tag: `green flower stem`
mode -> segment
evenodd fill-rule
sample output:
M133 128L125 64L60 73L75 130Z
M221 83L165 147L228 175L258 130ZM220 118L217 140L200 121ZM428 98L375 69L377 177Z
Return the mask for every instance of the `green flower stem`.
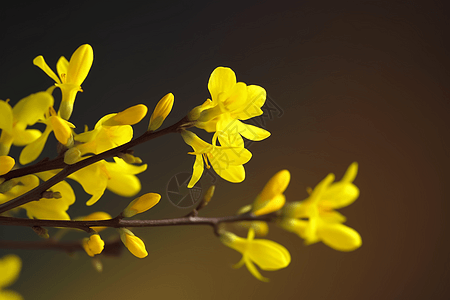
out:
M25 167L25 168L9 172L2 177L6 179L9 179L35 173L49 170L62 168L62 170L54 176L29 192L7 202L0 204L0 214L7 211L32 201L37 201L42 197L42 193L46 191L53 186L64 179L71 174L98 161L116 156L120 153L122 153L135 146L164 135L170 133L178 132L193 125L194 124L185 117L175 124L162 130L154 132L147 132L135 139L127 143L83 160L71 165L64 164L64 161L59 158L51 161L45 161L37 163L36 166Z

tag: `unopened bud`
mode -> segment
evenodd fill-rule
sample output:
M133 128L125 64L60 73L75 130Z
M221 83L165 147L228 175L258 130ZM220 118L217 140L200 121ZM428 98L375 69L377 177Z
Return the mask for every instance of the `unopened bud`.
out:
M120 232L120 236L123 243L131 253L135 256L139 258L143 258L147 256L148 256L144 242L138 237L133 234L130 230L121 227Z
M155 108L153 113L150 119L148 130L149 131L154 131L158 129L162 124L170 112L173 106L174 100L174 95L171 93L169 93L163 97L158 103Z
M133 200L125 209L122 214L125 217L131 217L135 215L146 211L150 209L154 206L160 201L161 197L159 194L155 193L147 193Z
M49 238L48 230L45 228L43 228L39 226L32 226L33 231L41 237L47 239Z
M79 161L81 156L81 152L78 148L74 147L69 149L64 153L64 162L69 165L75 164L75 163Z

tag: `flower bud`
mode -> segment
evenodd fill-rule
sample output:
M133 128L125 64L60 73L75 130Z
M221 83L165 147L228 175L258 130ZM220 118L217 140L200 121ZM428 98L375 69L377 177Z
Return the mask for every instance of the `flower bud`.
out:
M145 105L141 104L139 104L128 108L123 111L118 113L114 116L106 121L101 125L105 126L129 125L133 125L139 123L146 115L148 111L148 109Z
M103 251L104 247L104 242L100 237L98 234L94 234L89 238L84 238L82 241L82 245L87 254L92 257L97 254L99 254Z
M129 251L135 256L139 258L143 258L147 256L148 256L148 252L146 250L144 242L138 237L133 234L130 230L121 227L120 232L120 236L122 241Z
M154 131L158 129L162 124L170 112L173 106L174 100L174 95L171 93L169 93L163 97L158 103L156 106L154 111L150 119L148 130L149 131Z
M64 162L69 165L74 164L80 160L81 156L81 152L78 148L74 147L69 149L64 153Z
M161 197L159 194L155 193L147 193L133 200L125 209L122 214L125 217L131 217L135 215L146 211L150 209L154 206L160 201Z
M282 208L285 203L285 197L283 194L289 183L290 179L290 174L288 170L282 170L277 173L268 181L263 190L258 196L254 202L252 210L254 215L262 215L270 213L278 210Z

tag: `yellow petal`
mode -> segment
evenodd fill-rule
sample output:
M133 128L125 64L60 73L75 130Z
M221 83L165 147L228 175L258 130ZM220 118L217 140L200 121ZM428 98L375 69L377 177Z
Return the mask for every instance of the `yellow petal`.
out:
M234 72L230 68L224 67L217 67L212 73L209 80L208 84L208 88L212 97L213 103L217 102L220 93L227 92L232 89L236 82L236 77Z
M204 166L203 159L201 155L196 155L196 158L193 167L193 172L190 180L187 186L188 188L192 188L198 181L201 177L204 170Z
M139 104L128 108L123 111L116 114L111 118L103 122L103 126L107 126L128 125L133 125L138 123L144 118L147 113L148 109L145 105L141 104Z
M241 82L238 82L238 83L234 85L227 95L224 93L219 95L219 99L223 98L223 100L222 101L228 112L235 112L240 111L246 108L247 107L248 93L247 87L245 83Z
M245 105L241 107L241 109L233 113L233 117L242 120L246 120L263 114L261 108L264 104L266 99L266 93L265 89L259 86L253 85L249 85L247 88L247 101Z
M344 182L340 182L334 183L329 186L322 195L320 202L321 206L330 208L337 209L348 206L356 200L359 196L359 189L352 183Z
M249 243L248 249L246 253L250 259L254 262L263 270L276 270L287 267L290 264L291 258L290 254L287 249L283 246L277 243L270 240L260 239L256 239Z
M361 237L357 231L349 227L339 223L334 223L330 224L328 223L322 223L317 229L317 234L320 239L327 245L332 248L339 251L352 251L357 249L362 245L362 241Z
M174 95L171 93L169 93L163 97L158 103L155 108L153 113L151 116L148 129L150 131L154 131L158 129L166 118L170 112L173 106L174 100Z
M14 166L15 164L15 159L9 156L0 156L0 176L5 174L9 172Z
M106 172L105 161L100 161L84 168L68 176L68 178L75 180L82 185L84 191L93 196L87 201L86 205L90 206L97 202L103 194L106 188L108 181L108 175Z
M258 141L264 140L270 136L270 132L264 129L251 125L243 123L238 120L235 120L238 126L239 134L240 134L244 137L249 140Z
M10 134L12 134L13 122L13 114L11 106L6 101L0 100L0 129L4 130Z
M37 66L42 70L51 78L55 81L55 82L60 84L61 82L57 75L54 72L47 64L44 59L42 55L38 56L33 60L33 64Z
M29 144L37 140L42 134L39 130L35 129L19 130L16 126L13 130L14 142L12 143L16 146L24 146Z
M259 196L260 201L266 201L270 199L271 199L277 195L282 194L286 189L290 181L290 172L287 170L282 170L278 172L267 182Z
M63 56L61 56L57 63L56 68L57 68L57 72L60 78L62 78L67 75L69 63L67 59Z
M344 182L353 182L357 175L358 169L358 164L357 162L353 162L348 168L346 172L341 181Z
M84 44L77 49L73 54L70 60L67 71L67 77L66 82L72 84L80 86L87 76L89 72L93 62L93 50L91 46L87 44Z
M17 255L11 254L5 256L0 259L0 289L4 287L10 286L12 284L16 281L19 275L22 266L22 262L20 258Z
M32 162L39 157L44 147L51 130L50 126L47 126L46 130L44 132L38 139L33 142L29 144L24 148L23 149L20 155L19 160L20 164L25 165Z
M253 214L258 216L267 214L280 210L284 205L286 200L284 195L282 194L278 194L271 199L266 201L265 205L264 203L259 204L262 206L258 209L253 211Z
M254 265L250 260L251 259L246 259L244 256L244 261L247 268L252 275L259 280L265 282L269 282L269 279L265 277L263 277Z
M346 217L340 213L336 211L332 210L333 211L324 210L326 211L321 211L319 212L321 220L328 223L343 223L346 221Z
M72 135L72 131L71 127L68 123L68 122L57 116L52 116L48 119L50 119L51 125L56 138L61 144L66 145Z
M56 192L60 193L62 197L58 199L47 199L43 198L38 201L33 201L21 206L21 207L27 210L27 216L31 219L41 219L64 220L70 220L70 216L68 215L67 211L71 205L75 202L75 194L71 186L66 182L66 181L62 181L50 188L50 191ZM37 174L42 180L46 181L55 175L58 172L52 171L45 171Z
M226 163L217 163L217 159L214 164L213 162L212 164L215 172L222 178L230 182L234 183L238 183L242 182L245 178L245 170L243 166L241 165L236 166L230 165Z
M44 113L48 111L49 107L53 106L54 100L50 94L46 92L37 92L39 93L32 94L22 99L14 106L13 111L14 118L15 122L17 122L28 125L33 125L39 120L44 118Z

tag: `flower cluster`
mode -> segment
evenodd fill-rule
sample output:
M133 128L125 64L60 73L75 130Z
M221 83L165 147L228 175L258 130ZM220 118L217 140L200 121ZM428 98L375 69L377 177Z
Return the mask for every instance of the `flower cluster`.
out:
M193 187L202 175L205 161L207 169L211 166L221 178L234 183L242 182L245 178L245 170L243 165L251 159L251 152L244 148L244 142L242 137L255 141L260 141L270 136L269 132L258 127L240 122L260 115L264 112L261 109L266 99L266 92L262 87L254 85L247 86L244 82L237 82L235 73L230 68L218 67L212 73L208 83L211 99L207 99L203 104L193 109L188 115L189 120L193 121L195 127L203 129L208 132L214 132L211 145L204 141L194 133L187 131L182 132L182 136L185 142L192 147L194 151L189 153L196 156L192 177L188 185L189 188Z
M135 139L133 127L147 116L148 108L143 104L137 104L117 113L109 113L100 118L91 131L86 124L82 133L69 120L74 111L75 100L92 67L94 55L92 47L86 44L79 47L68 60L62 56L57 62L56 73L49 67L42 56L38 56L32 61L56 83L45 90L29 95L11 106L9 100L0 100L0 221L13 220L17 225L22 220L40 236L49 239L48 247L57 247L59 239L68 228L85 231L85 235L65 251L83 250L93 259L97 269L102 270L98 255L105 254L109 242L105 242L100 235L106 228L116 228L120 237L117 241L120 247L124 246L137 258L149 256L144 241L128 228L138 227L201 224L214 226L214 231L224 245L241 253L243 258L233 267L238 268L244 265L255 278L265 282L270 281L257 270L272 271L285 268L291 263L291 255L285 247L271 240L256 238L267 236L270 222L298 235L309 245L320 241L334 249L341 251L353 251L362 245L360 233L343 224L347 219L335 210L352 204L359 196L359 190L354 183L358 169L357 163L351 164L341 181L334 182L334 174L329 174L314 189L308 188L309 197L302 201L286 202L285 192L292 177L288 170L280 170L266 184L251 204L242 207L235 216L219 218L198 217L198 213L210 202L215 190L215 185L209 188L201 201L189 214L179 218L155 220L127 220L152 208L161 201L161 196L156 193L146 193L132 200L120 214L113 218L109 213L98 211L82 217L72 218L67 211L77 198L70 184L75 180L89 196L86 206L91 206L101 199L106 189L122 197L135 197L141 190L141 182L137 176L148 168L130 148L167 133L177 132L192 149L188 154L195 156L192 175L186 187L191 188L201 179L205 167L212 168L221 178L233 183L241 183L246 177L244 166L253 155L245 146L244 139L262 141L271 135L268 131L242 122L262 114L267 92L262 87L237 81L235 73L228 67L217 67L209 77L208 87L211 97L193 109L177 123L164 129L160 129L173 107L175 95L168 93L157 103L149 119L148 130ZM20 258L10 255L0 260L0 299L21 299L20 294L2 289L8 286L17 278L21 265ZM51 160L47 159L29 166L39 158L52 135L59 155ZM224 224L233 223L247 231L247 238L239 237ZM213 134L210 142L205 141L190 129L192 126ZM12 146L23 147L18 160L9 155ZM61 100L56 111L53 93L57 87L61 90ZM28 218L10 218L20 209L25 210ZM57 234L50 236L45 227L60 228ZM44 131L31 127L39 123L45 125ZM36 219L40 219L39 225L35 225Z

